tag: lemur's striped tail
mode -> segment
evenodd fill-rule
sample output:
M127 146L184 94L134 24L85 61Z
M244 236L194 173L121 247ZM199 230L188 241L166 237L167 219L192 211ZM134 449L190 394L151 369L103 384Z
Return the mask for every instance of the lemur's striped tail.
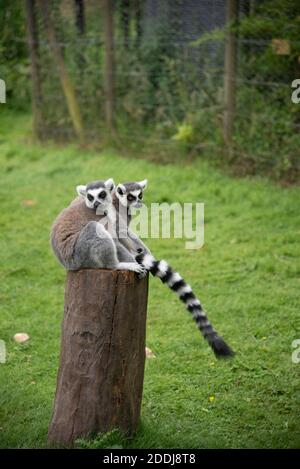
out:
M212 326L203 310L200 302L195 295L190 287L178 273L173 271L166 261L162 260L158 261L150 254L139 254L136 258L137 262L142 265L155 276L160 278L162 282L167 284L169 288L176 292L181 300L185 305L188 311L192 314L195 321L204 338L206 339L217 357L228 357L234 355L234 353L226 343L223 338L219 336Z

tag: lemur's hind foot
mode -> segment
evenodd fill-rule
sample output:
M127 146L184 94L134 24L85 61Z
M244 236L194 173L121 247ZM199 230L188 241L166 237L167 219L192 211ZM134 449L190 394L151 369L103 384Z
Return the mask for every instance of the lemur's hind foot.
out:
M191 287L184 280L181 276L170 267L166 261L162 260L158 261L150 254L139 254L136 258L136 260L155 276L160 278L163 283L166 283L169 288L176 292L180 299L185 305L187 309L192 315L196 323L198 328L203 336L208 342L217 358L225 358L235 355L232 350L213 328L204 311L200 302L193 292Z

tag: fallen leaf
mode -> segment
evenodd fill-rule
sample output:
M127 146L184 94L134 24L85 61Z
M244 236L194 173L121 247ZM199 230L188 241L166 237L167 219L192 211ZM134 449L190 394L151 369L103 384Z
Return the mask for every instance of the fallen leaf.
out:
M22 203L23 206L32 206L36 205L37 202L34 200L29 199L27 200L23 200Z
M146 347L145 346L145 351L147 359L148 358L156 358L155 354L154 354L150 348Z
M280 55L290 55L291 51L290 43L288 40L284 39L272 39L272 49L275 54Z

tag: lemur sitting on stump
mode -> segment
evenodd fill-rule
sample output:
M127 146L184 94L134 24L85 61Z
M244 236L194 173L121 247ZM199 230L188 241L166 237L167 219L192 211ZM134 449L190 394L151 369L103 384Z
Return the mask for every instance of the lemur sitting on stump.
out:
M112 207L112 193L115 188L114 182L111 178L105 181L98 181L83 185L77 186L78 197L67 208L63 210L54 222L51 232L51 243L54 252L61 264L68 270L77 270L83 268L94 268L121 269L130 270L136 272L141 276L146 275L146 269L136 261L133 255L119 243L113 232L111 234L100 221L107 216L108 212Z
M147 181L125 183L118 185L115 192L115 184L111 178L106 181L98 181L82 186L77 186L78 197L65 209L61 213L54 222L51 233L51 243L55 254L63 266L68 270L77 270L83 268L99 268L132 270L140 276L144 276L149 271L156 276L171 289L177 293L179 297L193 317L200 331L211 347L217 357L227 357L233 355L233 351L213 328L206 315L200 302L184 279L163 260L156 260L145 245L129 228L131 217L130 211L132 207L138 208L142 206L143 191L146 187ZM105 225L100 222L105 218L109 221Z

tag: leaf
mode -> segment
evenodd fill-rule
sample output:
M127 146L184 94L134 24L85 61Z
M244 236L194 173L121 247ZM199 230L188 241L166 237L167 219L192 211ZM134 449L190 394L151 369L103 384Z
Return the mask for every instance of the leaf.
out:
M204 44L211 41L220 41L225 39L225 29L216 28L212 30L201 35L201 37L196 40L191 42L190 45L194 47L196 47Z
M180 141L184 142L189 141L192 139L194 132L194 131L193 127L189 124L182 124L178 126L177 133L172 138L173 140Z
M150 348L146 347L145 346L145 351L147 359L148 358L156 358L156 356L152 351Z
M32 206L36 205L37 202L34 200L29 199L25 200L22 200L22 205L25 206Z
M272 48L273 52L277 55L290 55L291 51L290 43L288 40L284 39L272 39Z

